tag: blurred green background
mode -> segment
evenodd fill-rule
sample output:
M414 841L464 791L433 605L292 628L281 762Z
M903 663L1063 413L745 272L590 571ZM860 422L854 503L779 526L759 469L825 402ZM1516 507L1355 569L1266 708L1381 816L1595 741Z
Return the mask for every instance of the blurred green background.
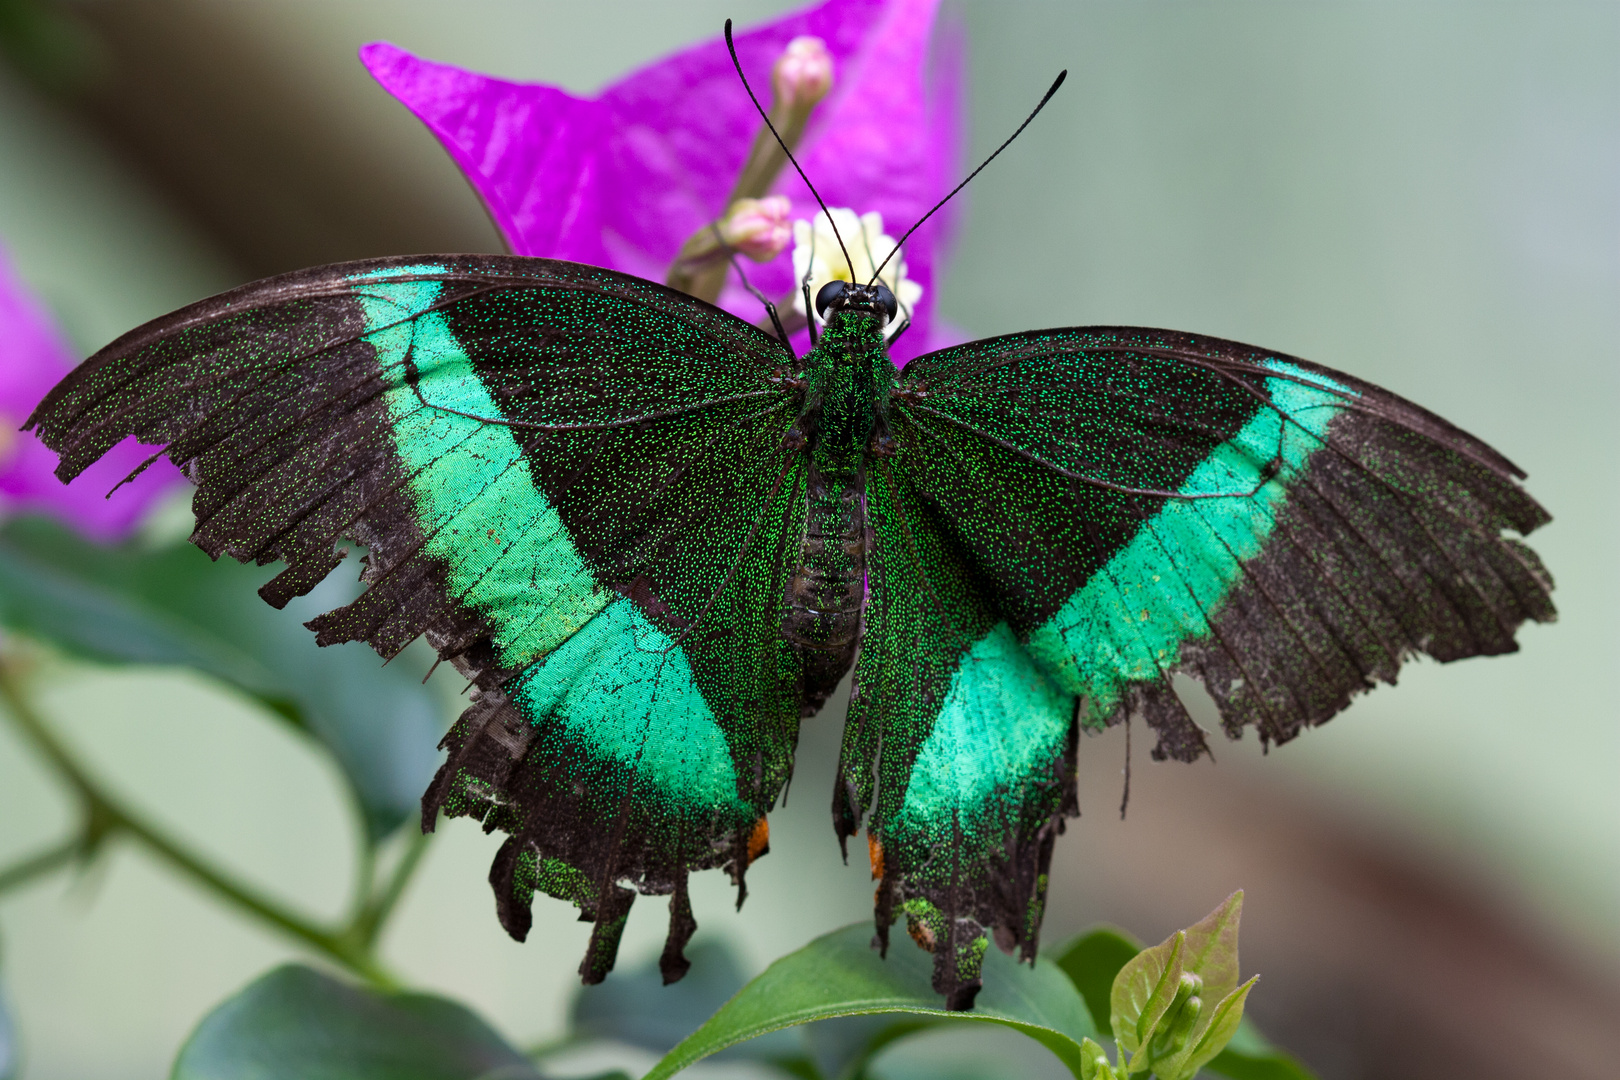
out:
M1217 747L1219 765L1153 765L1139 746L1129 817L1119 821L1120 731L1082 743L1082 818L1059 845L1047 941L1107 918L1153 940L1245 886L1244 968L1264 972L1252 1012L1327 1077L1611 1075L1620 1054L1620 732L1615 709L1617 394L1620 380L1620 6L1613 3L963 3L947 10L968 31L973 153L999 143L1061 67L1071 80L1026 137L975 183L941 304L975 336L1063 323L1146 323L1259 343L1368 377L1441 413L1513 457L1556 520L1534 542L1559 582L1560 623L1523 630L1518 655L1444 666L1421 662L1329 724L1262 759L1254 741ZM89 81L51 94L14 66L0 67L0 241L84 354L144 319L255 276L334 259L410 251L500 249L479 205L430 136L364 75L354 50L381 37L438 60L590 94L641 62L793 5L763 2L123 2L70 4ZM158 1077L204 1009L296 950L209 901L124 847L79 878L51 878L0 903L4 977L32 1079ZM336 914L355 844L334 769L312 745L198 676L62 667L42 705L128 798L271 891ZM462 820L443 825L385 949L409 978L470 1002L520 1043L558 1033L588 930L564 904L540 898L529 944L511 943L496 924L484 874L498 840ZM838 734L833 710L808 724L796 781L740 915L716 874L693 884L700 932L725 936L756 966L870 910L866 867L841 865L825 807ZM53 841L71 825L67 804L10 729L0 726L0 862ZM663 939L663 904L642 901L624 940L629 965Z

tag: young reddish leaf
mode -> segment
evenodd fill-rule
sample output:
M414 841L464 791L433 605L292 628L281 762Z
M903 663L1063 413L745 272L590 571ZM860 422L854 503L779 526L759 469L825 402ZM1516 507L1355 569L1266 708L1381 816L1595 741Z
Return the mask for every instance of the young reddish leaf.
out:
M1183 970L1197 974L1203 981L1202 995L1205 1001L1223 1000L1239 984L1238 937L1244 891L1237 890L1200 922L1186 929L1186 948L1183 958Z
M1181 981L1186 932L1180 931L1159 945L1144 950L1121 968L1114 981L1110 996L1111 1023L1120 1052L1122 1069L1130 1062L1129 1072L1135 1072L1136 1059L1151 1041L1159 1023L1174 1000Z

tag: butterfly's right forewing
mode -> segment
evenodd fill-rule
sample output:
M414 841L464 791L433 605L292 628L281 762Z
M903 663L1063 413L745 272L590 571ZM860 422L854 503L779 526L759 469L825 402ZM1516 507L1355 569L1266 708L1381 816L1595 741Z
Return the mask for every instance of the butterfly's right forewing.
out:
M879 928L901 907L914 937L934 951L936 985L957 1006L970 999L989 937L1034 957L1052 837L1075 807L1072 785L1076 731L1141 718L1158 736L1153 756L1193 760L1208 746L1172 683L1178 673L1201 680L1234 737L1249 723L1279 743L1327 719L1418 651L1443 660L1511 651L1523 622L1552 619L1551 578L1519 539L1547 520L1507 461L1486 445L1394 395L1337 371L1236 343L1150 329L1094 327L1031 332L966 344L917 358L898 377L886 419L893 446L867 484L875 535L867 627L856 678L834 820L849 834L866 812L875 864L880 867Z

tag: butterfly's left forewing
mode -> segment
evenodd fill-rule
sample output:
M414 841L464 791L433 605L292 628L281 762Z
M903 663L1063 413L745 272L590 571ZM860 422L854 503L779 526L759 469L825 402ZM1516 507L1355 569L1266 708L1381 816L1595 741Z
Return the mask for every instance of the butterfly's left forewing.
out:
M738 879L766 842L765 817L789 771L798 718L798 661L777 632L790 548L803 526L799 459L780 447L793 408L774 377L786 355L767 337L728 314L629 276L549 260L456 256L343 264L259 283L171 315L116 341L50 395L34 418L70 476L128 433L163 446L198 484L196 542L212 554L289 564L262 592L277 605L311 588L344 557L334 542L349 536L370 549L360 598L311 622L322 643L363 640L390 656L421 634L474 681L476 699L445 739L450 756L424 799L424 818L467 813L511 834L490 874L503 924L521 938L536 889L577 903L598 924L582 972L593 981L609 969L634 889L674 894L666 975L682 973L681 946L694 927L686 895L687 871L723 865Z

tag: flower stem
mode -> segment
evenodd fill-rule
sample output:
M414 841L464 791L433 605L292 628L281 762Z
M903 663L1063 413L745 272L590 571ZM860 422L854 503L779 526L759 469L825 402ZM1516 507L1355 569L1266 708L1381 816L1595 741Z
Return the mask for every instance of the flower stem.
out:
M358 943L351 932L330 929L288 909L217 868L107 793L76 759L29 702L10 663L0 655L0 698L10 719L36 747L82 802L86 820L85 831L63 850L53 849L5 872L4 884L25 871L30 875L42 871L35 865L49 857L53 862L64 861L80 850L92 850L104 837L120 832L128 834L186 875L224 899L319 952L377 986L391 989L400 983L376 960L369 947Z

